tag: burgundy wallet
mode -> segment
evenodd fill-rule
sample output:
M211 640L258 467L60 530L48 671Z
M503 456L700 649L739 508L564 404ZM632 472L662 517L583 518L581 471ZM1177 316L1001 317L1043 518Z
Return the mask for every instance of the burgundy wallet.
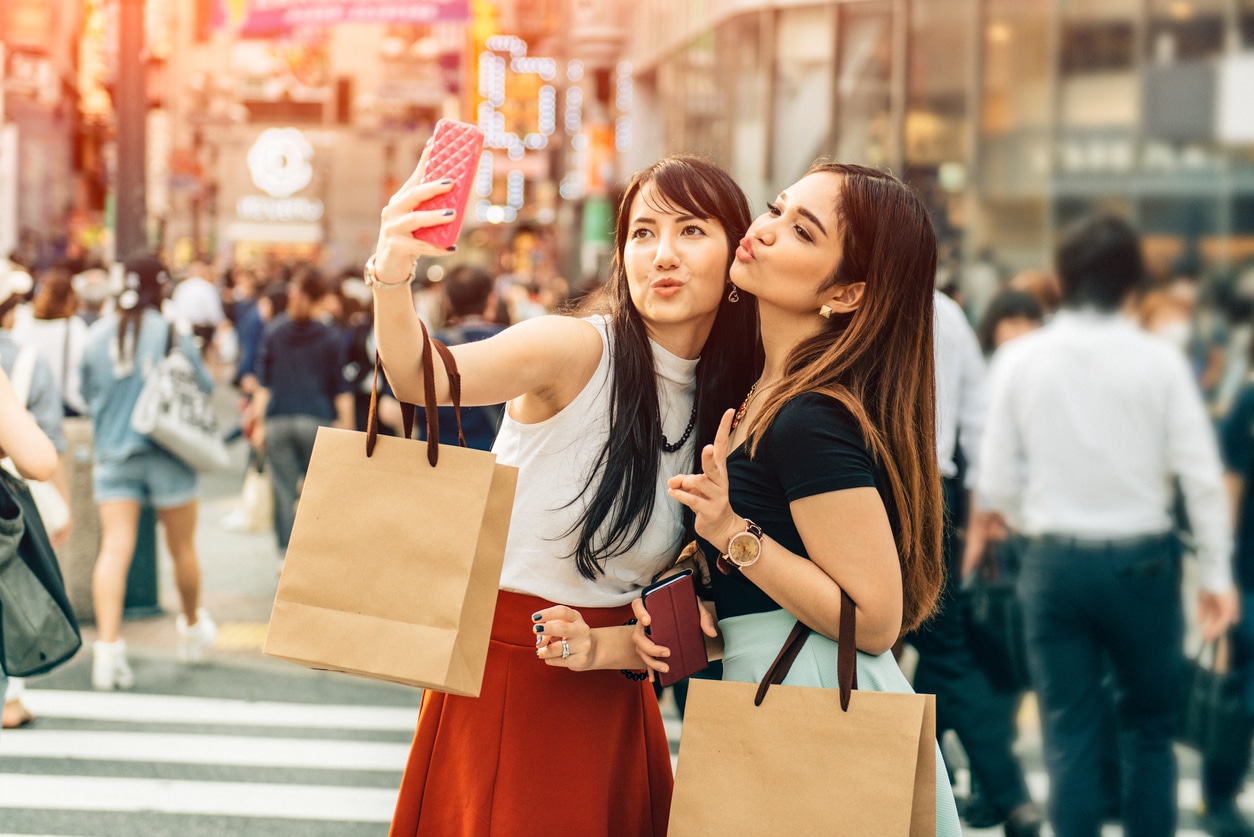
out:
M457 213L450 223L418 229L413 232L413 237L447 249L456 243L466 212L468 198L480 161L484 140L484 132L475 125L448 119L442 119L437 122L433 135L431 151L424 174L423 183L451 178L455 183L450 191L424 202L415 208L420 210L451 209Z
M641 595L643 604L649 612L651 623L645 631L654 643L670 650L671 656L665 659L670 671L658 674L662 687L671 685L708 667L704 636L700 624L700 617L691 569L680 573L663 579L644 589Z

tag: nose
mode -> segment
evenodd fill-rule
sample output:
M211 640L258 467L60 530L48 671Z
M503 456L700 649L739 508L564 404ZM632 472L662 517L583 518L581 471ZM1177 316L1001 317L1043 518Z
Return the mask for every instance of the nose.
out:
M768 215L761 216L752 223L748 231L748 235L757 241L767 245L773 244L776 236L775 228L773 222L775 219Z
M657 235L657 244L653 261L655 269L663 270L678 267L679 259L674 236L665 230Z

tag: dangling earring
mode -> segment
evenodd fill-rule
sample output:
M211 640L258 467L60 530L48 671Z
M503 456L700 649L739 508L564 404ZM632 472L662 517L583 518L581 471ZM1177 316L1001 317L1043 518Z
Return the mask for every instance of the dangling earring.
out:
M727 298L728 302L733 303L737 303L740 299L737 286L729 282L730 289Z
M822 305L819 311L819 315L825 319L829 319L834 310L830 306L825 304L826 305Z

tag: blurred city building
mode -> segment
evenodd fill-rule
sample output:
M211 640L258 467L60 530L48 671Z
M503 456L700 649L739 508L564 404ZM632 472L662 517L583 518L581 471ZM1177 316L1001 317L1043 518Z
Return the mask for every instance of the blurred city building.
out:
M893 168L928 196L944 240L961 243L968 264L985 251L1006 271L1048 264L1054 231L1073 218L1099 207L1119 211L1145 232L1151 267L1158 273L1188 257L1222 270L1254 254L1254 0L861 0L846 2L702 1L637 0L629 17L630 41L624 57L632 72L636 116L624 170L641 165L665 151L704 150L729 167L759 205L821 155Z
M293 258L311 258L332 269L360 266L374 249L380 208L412 172L437 119L447 117L479 123L488 135L465 225L463 252L508 272L517 268L512 256L521 229L528 258L535 255L536 230L552 229L557 218L566 134L559 124L559 91L566 92L567 60L559 60L566 4L556 0L429 0L399 4L382 0L276 2L146 0L167 7L171 45L164 107L150 126L149 142L167 143L166 169L156 180L168 185L149 197L149 216L160 219L164 241L179 262L198 252L225 262L258 264ZM566 209L565 228L577 226L577 207ZM552 261L553 235L544 235L546 261Z
M5 0L0 5L0 125L0 259L14 255L31 265L43 259L45 250L64 251L68 242L87 222L82 211L91 201L79 176L84 164L79 155L83 122L80 112L77 74L79 37L83 26L81 3L40 0Z

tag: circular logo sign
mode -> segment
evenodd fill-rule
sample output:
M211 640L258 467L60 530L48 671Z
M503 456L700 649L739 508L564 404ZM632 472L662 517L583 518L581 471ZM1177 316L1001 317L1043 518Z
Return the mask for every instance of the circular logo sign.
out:
M313 173L310 161L313 155L313 148L300 131L294 128L273 128L263 131L251 148L247 156L247 162L254 184L261 190L274 197L287 197L305 188L311 182Z

